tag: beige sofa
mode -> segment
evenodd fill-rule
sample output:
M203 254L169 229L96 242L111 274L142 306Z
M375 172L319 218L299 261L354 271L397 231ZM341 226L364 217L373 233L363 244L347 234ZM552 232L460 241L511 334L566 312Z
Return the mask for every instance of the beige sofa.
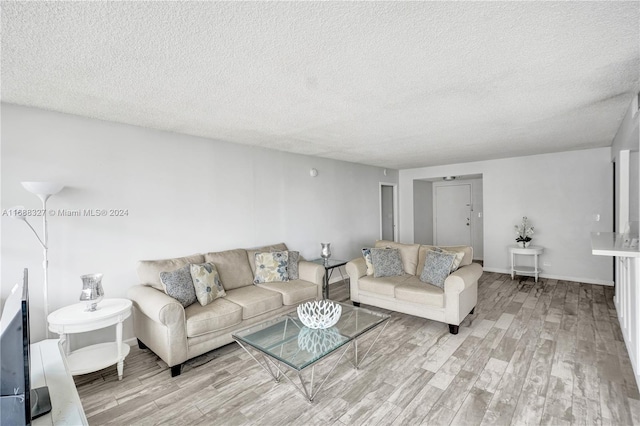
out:
M361 303L425 318L449 324L450 333L457 334L460 324L468 314L473 312L477 302L477 282L483 271L480 265L472 262L473 256L472 248L467 246L448 247L451 249L463 250L465 254L458 269L445 278L444 289L420 281L419 277L423 269L427 252L433 246L414 244L405 244L388 241L376 241L375 248L391 247L399 249L405 274L400 276L374 278L366 274L367 268L363 257L347 262L346 269L350 279L350 297L356 307Z
M286 244L282 243L250 250L241 249L192 255L187 257L161 260L140 261L137 268L140 284L129 288L128 296L133 302L134 331L141 348L149 348L171 367L172 376L180 375L182 362L232 342L231 334L237 330L279 315L291 310L300 303L321 298L324 268L316 263L299 260L299 279L286 282L275 282L253 285L255 267L254 256L256 252L287 250ZM211 262L215 264L227 296L216 299L205 307L196 302L185 308L176 300L165 293L160 281L159 272L175 270L189 263L200 263Z

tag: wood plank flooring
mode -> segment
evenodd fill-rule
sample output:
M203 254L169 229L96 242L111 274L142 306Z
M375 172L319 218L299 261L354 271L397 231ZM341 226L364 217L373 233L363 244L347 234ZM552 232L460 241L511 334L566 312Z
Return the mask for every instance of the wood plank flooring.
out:
M276 383L235 343L211 352L188 362L180 376L172 379L166 365L151 352L134 347L126 359L123 381L117 381L116 366L74 378L90 424L180 425L184 424L233 425L419 425L623 425L640 424L640 396L619 327L613 302L613 288L572 282L542 279L536 284L532 279L512 280L506 274L484 273L479 284L479 301L474 315L466 317L457 336L449 335L447 325L394 312L387 328L359 370L354 370L348 361L342 360L313 403L307 402L286 380ZM344 283L332 286L331 298L348 299L348 288ZM326 373L332 363L330 359L316 367L316 379ZM361 348L372 342L374 335L362 339Z

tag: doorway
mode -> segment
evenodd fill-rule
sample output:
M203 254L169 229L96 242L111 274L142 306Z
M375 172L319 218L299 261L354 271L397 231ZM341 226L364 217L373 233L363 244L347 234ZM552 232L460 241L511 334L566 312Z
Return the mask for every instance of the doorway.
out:
M471 175L457 176L451 180L440 177L417 179L413 181L414 215L414 242L427 245L455 245L464 244L473 247L473 260L483 260L484 231L483 216L483 177L481 173ZM448 211L447 204L460 205L460 211L452 213ZM448 236L447 226L454 228L453 234L459 233L464 236L461 238ZM457 195L461 197L461 201L455 201ZM459 189L461 185L465 185L465 189ZM450 188L458 186L458 191ZM470 201L468 194L470 189ZM460 196L459 192L465 196Z
M380 240L397 241L397 184L380 183Z
M434 218L435 222L434 231L434 235L435 245L442 246L447 246L464 245L471 246L471 183L442 186L437 186L434 191L435 203L435 211Z

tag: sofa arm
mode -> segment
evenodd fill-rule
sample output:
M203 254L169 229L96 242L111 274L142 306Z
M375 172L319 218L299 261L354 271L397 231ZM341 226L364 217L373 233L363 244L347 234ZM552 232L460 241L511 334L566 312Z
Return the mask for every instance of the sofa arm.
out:
M346 271L349 276L351 280L356 280L361 277L365 275L367 270L366 263L363 257L362 257L349 261L346 265Z
M459 293L473 285L477 285L477 281L483 273L483 269L481 265L477 263L472 263L458 269L449 275L445 281L444 286L445 292L455 292Z
M445 322L452 326L458 326L477 304L477 286L478 280L482 274L483 268L478 263L473 263L462 267L448 276L444 283L445 303Z
M187 342L185 310L179 302L161 291L147 285L135 285L128 290L128 297L133 301L133 310L134 332L136 337L171 367L178 366L188 359L188 347Z
M298 264L299 279L311 282L321 287L323 286L323 280L325 271L324 267L318 264L312 262L300 260Z
M352 302L360 303L359 292L359 278L365 276L366 276L367 269L365 261L363 257L359 257L350 261L346 265L346 271L349 277L350 294L350 298Z
M182 324L184 327L185 319L184 308L177 300L158 290L150 286L142 285L135 285L128 290L128 296L139 311L154 321L166 326L174 326Z

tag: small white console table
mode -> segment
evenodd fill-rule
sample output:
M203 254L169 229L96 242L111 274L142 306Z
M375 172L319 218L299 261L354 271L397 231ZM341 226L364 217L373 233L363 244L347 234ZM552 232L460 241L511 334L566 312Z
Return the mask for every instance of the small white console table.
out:
M530 246L526 248L516 245L510 245L509 249L511 261L511 278L514 279L516 274L535 276L535 282L537 282L541 271L539 267L539 255L544 252L544 248L540 246ZM516 264L516 255L530 256L534 256L534 266L527 266Z
M123 342L122 333L123 321L131 315L132 302L127 299L108 298L101 301L95 311L85 311L86 303L78 303L59 309L48 316L49 327L51 331L59 334L61 342L64 346L68 364L73 375L84 374L102 369L117 363L118 376L121 381L123 374L123 363L130 350L129 346ZM67 334L86 332L108 327L116 325L116 338L114 342L102 343L93 345L70 351Z
M48 413L33 420L31 424L35 426L64 425L89 425L87 421L74 381L63 356L63 350L56 339L48 339L30 345L31 389L48 386L52 410Z

